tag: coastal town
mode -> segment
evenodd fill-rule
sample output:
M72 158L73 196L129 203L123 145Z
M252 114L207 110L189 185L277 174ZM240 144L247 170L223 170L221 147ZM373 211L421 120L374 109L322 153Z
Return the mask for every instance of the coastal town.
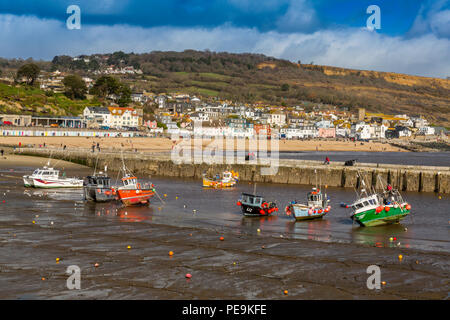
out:
M333 139L340 138L365 141L415 137L420 136L444 140L450 132L444 127L433 126L424 116L412 116L405 114L390 115L366 112L365 108L357 108L357 113L331 105L306 101L299 101L298 105L292 107L269 105L262 102L252 103L242 103L216 98L196 96L185 93L157 94L144 91L131 93L131 102L129 107L120 107L116 104L114 95L108 96L105 105L86 106L81 114L74 116L50 116L23 114L0 114L1 134L5 136L33 135L34 129L43 128L52 128L83 129L83 131L128 131L143 135L168 135L191 136L196 135L247 138L257 135L263 135L285 139ZM51 91L56 93L64 91L63 76L58 70L45 77L41 76L40 86L42 90ZM111 74L133 72L139 73L141 70L127 69L116 69L109 67L104 72ZM94 80L87 77L82 77L88 88L93 86ZM150 106L151 114L144 114L144 108Z

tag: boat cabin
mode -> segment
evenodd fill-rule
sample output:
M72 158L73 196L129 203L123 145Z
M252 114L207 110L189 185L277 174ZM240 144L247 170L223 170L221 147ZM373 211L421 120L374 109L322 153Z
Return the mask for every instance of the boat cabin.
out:
M89 176L87 177L88 183L88 185L91 185L96 186L100 188L110 188L111 186L111 181L110 177L104 176Z
M323 205L323 195L320 190L321 189L313 188L311 192L309 192L307 196L308 206L313 207L319 207Z
M264 200L263 197L250 194L243 193L241 197L241 201L242 203L247 205L256 206L260 207L262 204Z
M352 207L353 211L356 212L364 211L375 208L379 206L379 200L376 194L370 196L359 199L353 203L351 207Z
M122 181L123 185L122 189L136 189L138 184L137 179L136 177L127 177L129 176L122 178Z
M33 172L32 176L39 177L45 177L47 178L52 177L56 177L56 179L59 175L59 170L55 170L52 168L43 167L43 169L37 169Z

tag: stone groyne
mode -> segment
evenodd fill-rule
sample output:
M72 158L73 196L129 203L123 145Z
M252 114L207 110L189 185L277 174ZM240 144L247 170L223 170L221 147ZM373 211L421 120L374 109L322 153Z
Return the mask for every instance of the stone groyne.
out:
M123 157L127 167L136 175L145 176L158 176L201 179L203 173L214 174L229 169L239 172L241 181L268 183L316 185L316 173L323 186L352 188L359 187L360 181L357 172L362 172L366 178L366 182L377 188L381 187L382 183L388 183L402 191L425 192L450 193L450 167L442 167L378 164L365 164L359 163L354 166L346 166L342 163L334 162L329 165L323 165L320 161L290 160L285 159L279 160L277 173L272 175L262 175L260 170L268 165L254 164L222 164L190 163L176 164L170 160L170 154L124 153ZM120 153L95 153L83 151L77 151L22 148L14 151L18 154L47 157L69 161L93 167L102 168L107 165L109 171L119 171L122 167L122 157Z

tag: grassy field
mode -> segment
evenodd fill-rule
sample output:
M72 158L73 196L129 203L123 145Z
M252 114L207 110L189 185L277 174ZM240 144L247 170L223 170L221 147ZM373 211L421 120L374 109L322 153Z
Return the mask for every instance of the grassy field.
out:
M86 106L95 105L99 105L99 101L93 100L72 100L68 98L63 94L59 93L48 93L35 87L23 86L13 86L2 83L0 83L0 113L15 113L19 112L23 114L36 114L41 115L50 114L64 116L75 115L79 115Z

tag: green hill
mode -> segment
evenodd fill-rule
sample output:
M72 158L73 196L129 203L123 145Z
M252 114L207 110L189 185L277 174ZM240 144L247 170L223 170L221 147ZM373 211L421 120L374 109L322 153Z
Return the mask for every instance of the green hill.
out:
M334 105L338 107L345 107L352 111L359 107L364 107L370 112L390 114L408 114L412 116L424 115L434 124L450 127L450 80L429 78L382 72L355 70L295 63L258 54L237 54L187 50L183 52L153 52L140 54L117 52L110 54L98 54L87 56L80 56L81 59L74 60L67 56L57 56L50 62L40 62L42 67L48 71L57 70L97 77L92 72L111 66L119 68L129 66L142 70L143 74L121 75L122 80L126 82L136 91L144 90L156 93L170 93L181 92L199 95L206 97L217 97L243 103L261 102L272 105L295 106L304 101ZM66 113L76 109L79 102L70 103L66 101L61 107ZM2 67L15 69L20 64L16 60L9 62L2 59ZM58 102L53 100L57 107Z

